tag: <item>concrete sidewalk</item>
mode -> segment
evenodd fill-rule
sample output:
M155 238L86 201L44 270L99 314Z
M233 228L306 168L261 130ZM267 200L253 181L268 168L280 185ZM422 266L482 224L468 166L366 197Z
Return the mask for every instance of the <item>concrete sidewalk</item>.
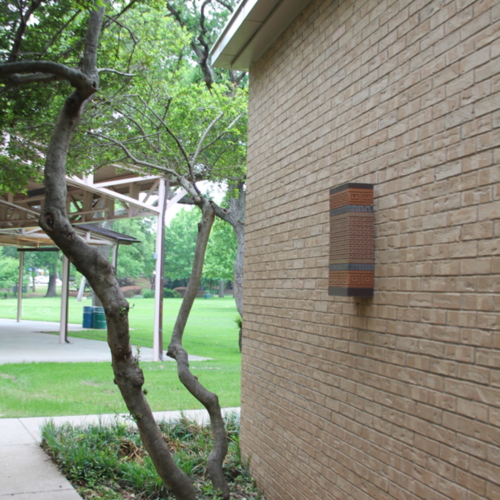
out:
M49 334L45 332L59 332L59 323L24 320L18 322L12 319L0 319L0 364L30 362L88 362L111 361L110 349L106 342L72 337L70 332L89 330L78 325L72 324L68 325L70 343L59 344L59 335ZM154 356L151 348L141 347L140 356L142 361L152 361ZM189 355L190 361L199 361L207 359L199 356ZM164 361L175 361L164 354Z
M40 429L42 424L51 419L58 425L68 422L74 425L86 425L99 422L106 423L111 423L117 420L126 422L133 425L128 415L89 415L85 416L51 417L0 419L0 500L69 500L80 500L81 498L40 447L41 436ZM181 414L200 423L208 421L208 413L204 410L191 410L182 412L158 412L154 414L157 421L179 419ZM239 413L239 408L223 409L223 414L232 413Z

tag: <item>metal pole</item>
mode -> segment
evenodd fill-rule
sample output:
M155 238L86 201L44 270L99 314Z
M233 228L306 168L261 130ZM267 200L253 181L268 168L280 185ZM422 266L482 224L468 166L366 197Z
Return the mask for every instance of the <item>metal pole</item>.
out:
M112 257L112 266L114 270L116 277L117 271L118 258L119 242L117 242L114 246L113 244Z
M21 318L22 308L22 301L23 279L24 257L24 252L20 251L19 254L19 266L18 285L17 318L17 322L20 322Z
M160 209L157 222L156 247L155 289L155 306L154 327L153 350L153 361L159 361L163 359L163 311L164 261L165 247L164 249L165 227L165 214L167 205L169 184L168 179L161 179L159 183L159 193L158 206Z
M63 344L68 341L68 307L69 285L69 261L67 257L63 255L62 283L61 300L60 326L59 343Z

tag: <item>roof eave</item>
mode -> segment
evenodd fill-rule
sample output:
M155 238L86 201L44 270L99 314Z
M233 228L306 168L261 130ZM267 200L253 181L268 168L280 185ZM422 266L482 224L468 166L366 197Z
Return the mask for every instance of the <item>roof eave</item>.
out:
M292 23L297 17L312 0L243 0L227 24L211 50L211 60L213 66L226 69L243 70L248 70L251 64L259 59L267 50Z

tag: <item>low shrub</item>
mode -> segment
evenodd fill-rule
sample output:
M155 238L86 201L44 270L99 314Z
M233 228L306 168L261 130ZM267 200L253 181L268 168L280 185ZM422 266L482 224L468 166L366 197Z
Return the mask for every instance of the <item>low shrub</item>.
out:
M141 286L137 285L133 285L129 286L125 286L121 287L121 289L123 293L126 298L131 298L137 295L141 294L142 288Z
M164 288L163 293L163 297L166 298L178 298L182 296L175 290Z
M183 298L186 292L187 288L188 287L177 287L173 289Z
M143 298L154 298L154 290L148 289L142 289L142 294Z
M118 282L120 286L120 287L131 286L135 285L136 284L134 280L130 278L118 278Z

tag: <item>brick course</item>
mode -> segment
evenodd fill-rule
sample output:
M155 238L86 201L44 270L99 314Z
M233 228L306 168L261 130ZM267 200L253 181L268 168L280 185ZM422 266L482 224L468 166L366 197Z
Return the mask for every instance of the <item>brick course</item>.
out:
M499 3L493 0L315 0L251 69L246 230L241 446L268 500L397 499L496 499L500 493L500 21ZM375 293L373 299L328 296L329 222L329 189L348 182L372 183L375 188Z

